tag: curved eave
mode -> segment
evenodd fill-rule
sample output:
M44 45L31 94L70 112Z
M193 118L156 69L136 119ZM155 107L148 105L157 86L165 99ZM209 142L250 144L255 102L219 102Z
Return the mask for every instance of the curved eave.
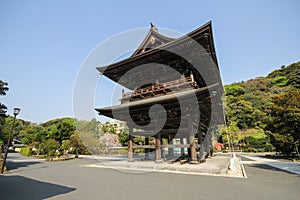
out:
M188 40L188 38L190 38L194 39L198 37L206 31L209 31L210 49L211 54L213 60L217 66L218 67L217 59L216 55L213 41L212 30L211 21L193 31L181 37L163 45L159 46L159 48L155 48L138 55L131 57L125 59L107 66L97 67L96 69L102 74L110 78L116 82L118 82L117 81L110 77L109 72L110 71L118 68L119 67L127 65L130 63L136 62L137 60L142 59L146 57L151 56L156 53L160 51L162 49L166 49L174 46L184 42Z
M115 112L124 111L122 110L127 110L130 108L134 108L142 106L150 106L159 103L163 103L173 101L178 99L178 98L182 99L187 98L193 95L198 95L208 93L210 89L216 88L220 85L217 83L207 87L201 88L185 91L175 93L157 97L130 102L114 106L112 106L101 108L96 108L95 110L99 112L99 115L103 115L109 117L113 117L112 113Z

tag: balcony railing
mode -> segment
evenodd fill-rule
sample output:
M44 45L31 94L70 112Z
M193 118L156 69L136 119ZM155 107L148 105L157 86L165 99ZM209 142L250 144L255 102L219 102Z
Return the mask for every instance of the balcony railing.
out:
M123 93L122 94L121 103L127 102L129 101L133 101L160 96L176 92L184 91L192 89L197 88L197 84L196 83L193 79L193 77L185 77L176 80L163 83L156 83L156 84L149 87L147 87L139 88L131 92Z

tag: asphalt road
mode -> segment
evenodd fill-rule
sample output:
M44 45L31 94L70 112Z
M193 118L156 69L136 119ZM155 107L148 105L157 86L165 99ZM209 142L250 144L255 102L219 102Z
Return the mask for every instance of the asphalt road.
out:
M86 167L86 165L95 163L96 161L88 159L83 159L60 162L43 162L20 157L16 154L10 154L9 161L14 160L8 164L10 171L8 174L0 176L0 200L13 199L29 199L33 200L44 199L114 199L186 199L204 200L212 199L299 199L300 195L299 184L300 186L300 176L273 168L263 164L257 164L245 165L245 167L248 178L235 178L227 177L163 173L128 173L117 171L113 169L97 168Z

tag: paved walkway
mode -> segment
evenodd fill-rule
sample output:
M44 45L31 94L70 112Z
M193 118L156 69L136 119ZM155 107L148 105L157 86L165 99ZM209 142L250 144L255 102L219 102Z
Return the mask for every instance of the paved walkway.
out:
M248 179L236 178L231 178L220 176L201 176L180 174L164 173L142 173L138 174L126 173L121 173L117 170L105 169L85 166L100 163L96 160L90 159L74 159L62 162L50 162L42 161L38 162L29 158L20 157L18 154L9 154L8 158L10 171L6 174L0 176L0 199L11 200L20 199L24 200L57 199L61 200L78 199L90 200L99 199L139 199L143 200L156 199L175 199L181 200L192 199L211 200L209 199L236 200L259 199L274 200L281 199L298 200L300 195L299 187L300 183L300 176L280 170L274 170L273 167L267 167L263 165L245 165L248 175ZM213 161L223 156L228 158L229 154L219 154L214 158L208 159L207 162ZM122 160L122 158L113 158L116 160ZM243 157L242 160L250 160ZM252 163L258 163L254 159ZM14 169L11 168L14 163Z
M282 170L290 172L296 174L300 175L300 162L286 162L273 159L265 158L262 157L257 155L247 155L241 154L241 156L246 158L250 160L251 161L242 161L243 164L265 164L276 168Z
M228 175L228 171L229 161L230 157L224 156L218 156L218 155L214 157L206 159L206 163L196 164L188 164L188 163L181 165L177 162L172 164L165 162L157 163L153 161L148 161L137 159L133 162L128 162L127 157L115 156L81 156L84 158L93 159L99 162L92 164L86 166L88 167L111 168L122 171L131 172L141 173L146 172L160 172L181 173L198 174L226 176Z
M170 172L213 175L215 175L241 177L241 173L228 173L228 169L230 162L230 154L216 154L214 158L207 159L205 163L193 165L194 164L186 164L180 165L179 163L169 164L165 162L160 163L156 163L153 161L142 161L139 159L137 159L133 162L128 162L127 157L119 156L84 156L84 158L94 159L99 161L95 163L88 166L88 167L111 168L122 171L134 171L138 173L147 171ZM247 161L242 161L241 164L248 164L252 165L257 164L263 164L282 170L292 173L300 175L300 162L286 162L268 158L264 158L262 155L252 154L237 153L237 156L241 156L248 159ZM239 171L239 169L236 170Z

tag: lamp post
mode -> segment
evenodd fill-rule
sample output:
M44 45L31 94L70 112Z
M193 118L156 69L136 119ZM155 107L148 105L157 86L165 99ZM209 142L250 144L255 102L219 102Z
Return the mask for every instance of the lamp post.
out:
M19 108L14 108L13 112L14 116L12 124L10 131L10 133L7 143L5 152L2 164L1 173L2 174L3 174L5 166L6 166L6 161L9 148L11 137L12 139L13 130L16 118L16 117L19 113L21 109Z

